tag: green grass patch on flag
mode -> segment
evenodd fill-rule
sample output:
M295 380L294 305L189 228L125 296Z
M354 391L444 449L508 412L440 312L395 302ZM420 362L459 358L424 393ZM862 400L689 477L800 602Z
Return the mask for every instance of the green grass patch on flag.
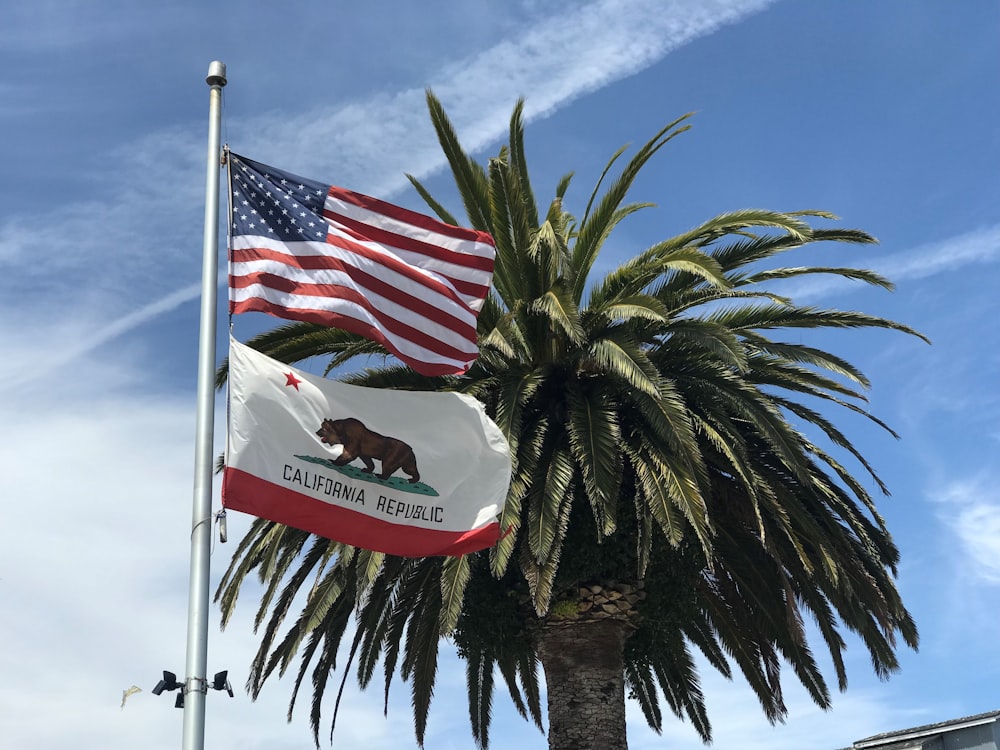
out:
M329 459L319 457L300 455L295 455L295 458L331 469L351 479L372 483L391 488L396 491L427 496L438 496L439 494L434 488L422 482L411 483L407 478L393 475L384 480L373 473L368 473L360 467L348 464L339 466Z

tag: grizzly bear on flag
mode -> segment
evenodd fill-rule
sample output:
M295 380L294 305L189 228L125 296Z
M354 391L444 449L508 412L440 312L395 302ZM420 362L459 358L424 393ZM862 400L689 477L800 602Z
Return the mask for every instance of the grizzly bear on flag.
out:
M368 429L360 420L353 418L332 420L328 418L323 420L316 434L323 443L331 446L342 445L343 450L340 456L334 460L334 465L343 466L358 458L362 460L365 473L374 473L373 459L379 459L382 472L377 476L382 480L386 480L399 469L410 476L409 483L415 483L420 480L414 452L408 444L398 439L385 436Z

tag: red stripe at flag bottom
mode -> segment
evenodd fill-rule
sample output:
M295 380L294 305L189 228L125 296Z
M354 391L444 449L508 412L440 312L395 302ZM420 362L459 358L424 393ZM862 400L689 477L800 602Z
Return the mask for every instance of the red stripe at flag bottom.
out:
M458 556L493 546L500 539L500 527L498 521L471 531L444 531L395 523L389 519L418 515L433 521L436 506L381 496L381 505L386 519L374 517L310 497L236 469L226 468L222 484L226 507L317 534L352 546L404 557ZM373 499L377 509L380 501L377 494Z

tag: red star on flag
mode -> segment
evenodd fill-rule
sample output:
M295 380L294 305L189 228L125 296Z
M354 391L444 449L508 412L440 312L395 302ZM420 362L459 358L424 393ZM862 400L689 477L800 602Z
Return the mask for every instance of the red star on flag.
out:
M298 386L302 381L295 376L294 374L290 372L285 375L286 379L286 386L290 386L294 387L297 391L299 390Z

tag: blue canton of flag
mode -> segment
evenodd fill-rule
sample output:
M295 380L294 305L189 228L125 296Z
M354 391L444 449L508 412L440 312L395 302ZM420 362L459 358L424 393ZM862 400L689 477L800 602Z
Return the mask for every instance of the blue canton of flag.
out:
M282 242L307 239L324 241L328 226L321 216L328 187L318 182L297 177L277 169L253 163L257 169L251 169L244 160L235 159L236 172L231 176L234 183L232 190L232 234L237 235L259 235L264 233Z

